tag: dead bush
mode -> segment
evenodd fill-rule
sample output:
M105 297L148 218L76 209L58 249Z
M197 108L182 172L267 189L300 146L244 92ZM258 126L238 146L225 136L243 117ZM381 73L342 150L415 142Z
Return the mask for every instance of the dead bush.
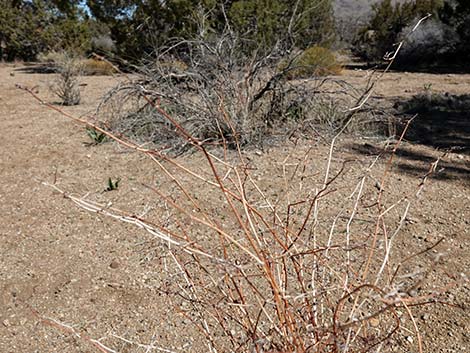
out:
M104 53L108 53L116 51L116 45L112 38L111 38L109 34L101 34L92 38L91 41L92 49L99 52Z
M155 162L157 180L146 187L156 207L152 212L153 217L137 216L138 211L117 209L110 203L66 193L54 184L50 186L82 208L136 226L150 233L158 245L151 245L167 279L158 288L159 293L166 296L175 313L199 328L192 335L192 341L206 341L208 352L270 352L275 353L346 352L377 352L403 336L415 335L419 351L422 351L422 340L410 307L435 301L442 292L426 279L439 260L439 256L429 263L429 269L417 268L416 260L435 246L403 258L393 256L394 247L410 240L401 233L412 205L419 205L421 193L427 178L437 167L437 161L431 165L430 171L418 186L405 195L395 195L391 173L394 155L404 134L392 145L386 144L383 150L391 153L387 162L379 168L377 157L362 165L356 161L344 161L334 158L334 139L326 156L317 156L313 146L286 148L286 155L262 169L258 168L256 157L245 155L240 151L213 151L176 122L170 113L156 103L149 103L181 134L194 146L196 163L190 163L187 158L172 158L160 150L142 147L123 136L117 136L83 119L74 118L123 145L149 157ZM102 349L111 351L116 347L108 347L107 336L97 341Z
M82 71L80 60L72 55L66 53L62 53L55 56L55 63L58 73L58 77L51 83L50 87L51 91L61 99L61 104L69 106L74 105L79 105L81 98L79 86L79 80L78 78Z
M285 119L305 120L304 100L311 99L303 90L283 80L285 72L271 74L265 62L254 62L243 70L239 62L221 60L220 53L229 58L223 45L213 47L197 42L203 55L195 49L189 51L191 59L187 69L164 71L159 64L142 67L140 79L122 84L111 92L101 106L115 102L121 107L139 108L134 113L145 113L194 149L193 159L172 157L162 148L145 147L124 135L110 132L94 122L64 114L127 147L150 158L155 164L155 181L145 186L155 206L151 214L133 209L122 210L114 207L114 203L66 193L56 185L50 186L84 209L134 225L150 233L157 244L154 250L167 279L157 288L173 307L175 315L180 315L198 328L191 341L206 341L208 352L276 353L345 352L379 352L404 335L415 335L418 351L422 351L422 338L410 307L435 301L443 291L427 279L439 260L437 255L425 270L414 261L438 245L441 240L426 249L402 258L393 254L396 245L406 246L410 238L401 234L412 206L419 206L423 189L429 176L436 170L439 160L431 164L429 171L416 186L403 195L396 195L392 171L394 158L408 125L394 143L386 143L382 151L389 156L380 166L378 156L363 162L334 158L337 139L350 125L355 115L365 106L373 88L373 83L338 120L341 125L323 157L317 155L315 145L284 147L286 154L260 168L256 156L241 152L241 144L249 135L240 135L256 114L256 122L265 128L269 121L259 119L267 113L282 112ZM102 350L114 351L104 345L106 336L96 341ZM212 149L211 142L221 139L222 149ZM125 198L126 206L130 198L129 192ZM227 150L231 143L234 151Z
M38 54L37 58L40 63L49 64L55 64L60 62L64 60L65 54L64 52L54 51L49 51L42 53Z
M433 92L431 88L426 87L423 92L415 95L406 101L398 102L394 105L399 109L400 112L410 114L417 114L433 112L441 112L445 113L460 112L468 112L470 109L470 95L465 95L457 96L447 93Z
M339 117L351 101L357 99L357 91L346 89L339 80L330 80L319 76L339 69L331 52L323 48L315 47L308 51L308 58L299 54L295 51L290 54L275 47L270 53L247 58L239 48L241 40L229 32L222 35L173 43L156 53L157 59L146 62L139 67L134 80L120 85L110 91L99 106L98 114L113 126L114 131L129 135L139 141L166 144L175 151L185 150L189 142L177 132L174 126L152 103L156 103L192 136L207 143L218 144L224 143L228 146L262 144L281 131L285 136L287 131L316 122L318 130L334 128L329 132L335 132L345 120ZM315 107L320 102L325 103L330 99L339 113L329 118L316 116L321 110ZM320 94L327 81L334 90L341 91L341 98L333 98ZM310 65L308 80L288 80L294 73L307 72L305 66L308 60ZM331 120L329 125L321 125L325 119Z

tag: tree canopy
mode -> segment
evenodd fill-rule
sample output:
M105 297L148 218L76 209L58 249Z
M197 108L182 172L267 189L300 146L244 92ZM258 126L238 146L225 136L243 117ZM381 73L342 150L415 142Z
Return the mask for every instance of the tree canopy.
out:
M411 66L447 65L465 61L470 52L470 2L466 0L411 0L407 2L393 4L391 0L384 0L373 6L373 13L370 21L362 30L355 45L356 53L368 60L376 61L381 60L386 53L392 50L398 42L405 40L405 45L397 59L398 65ZM428 14L432 15L415 32L409 33L419 19L424 17Z
M84 17L83 10L74 1L64 0L56 0L52 1L40 0L25 1L17 0L4 0L0 9L0 58L8 60L18 59L29 60L34 59L38 53L60 49L86 51L90 44L91 35L88 24Z
M227 31L236 35L246 56L254 52L277 49L286 51L291 48L304 49L314 45L330 46L335 40L334 20L331 0L124 0L2 0L0 11L0 59L7 60L21 59L34 60L38 54L55 50L64 50L82 53L113 50L115 55L123 59L134 61L146 56L151 56L158 48L172 40L178 39L189 40L202 37L209 38ZM394 4L391 0L384 0L373 6L371 21L362 29L355 46L358 53L369 60L378 60L398 42L411 24L428 13L433 14L435 26L426 26L437 39L449 38L447 46L439 49L440 54L444 50L450 55L465 56L470 54L470 2L466 0L411 0ZM433 49L442 42L435 42ZM373 36L365 35L372 32Z

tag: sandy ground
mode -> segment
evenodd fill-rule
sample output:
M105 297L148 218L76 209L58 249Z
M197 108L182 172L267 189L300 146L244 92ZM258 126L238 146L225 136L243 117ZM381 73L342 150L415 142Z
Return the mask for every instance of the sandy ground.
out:
M200 352L208 351L195 338L195 330L187 320L174 314L172 307L156 288L163 280L151 236L136 228L81 210L42 182L55 183L65 190L82 195L101 195L108 178L120 177L123 185L116 191L105 195L113 202L131 205L136 210L145 210L152 200L143 201L135 197L143 191L140 185L158 178L153 165L143 156L122 149L111 143L90 147L84 128L37 103L25 92L14 88L17 83L37 88L39 95L48 101L55 101L46 88L53 76L19 70L21 66L3 65L0 69L0 337L0 352L94 352L100 350L90 340L103 338L102 343L118 352L144 352L144 348L127 343L123 339L142 344L149 344L177 351ZM470 156L466 145L461 143L458 149L445 155L439 166L439 171L426 186L425 199L420 208L412 211L405 233L417 249L427 247L443 236L444 240L434 251L444 254L441 270L434 273L432 279L437 281L445 274L461 283L445 296L453 305L424 306L417 315L417 321L423 336L426 352L470 352L470 285L466 279L470 274ZM457 95L470 94L470 75L441 75L402 73L390 73L379 83L375 96L391 100L416 94L429 84L437 91ZM405 143L398 152L392 175L399 181L394 187L399 194L416 185L429 168L429 164L442 154L435 146ZM91 112L102 95L118 81L114 77L85 77L83 90L83 103L65 110L77 116ZM364 160L380 152L381 140L344 139L340 145L336 158ZM274 165L285 149L279 147L254 155L262 169L263 163ZM341 78L355 85L363 85L367 79L366 71L346 71ZM415 339L395 345L392 350L404 352L418 352ZM81 338L63 330L64 323L82 334ZM327 146L318 144L315 151L320 156L326 156ZM470 124L470 115L466 115L466 130Z

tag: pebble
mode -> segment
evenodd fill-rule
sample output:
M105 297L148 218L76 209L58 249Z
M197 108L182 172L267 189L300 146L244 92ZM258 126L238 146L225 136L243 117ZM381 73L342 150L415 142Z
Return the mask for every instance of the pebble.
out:
M409 343L413 343L413 341L414 341L412 336L407 336L406 339Z
M113 260L110 264L110 266L109 264L110 268L115 269L117 269L120 265L118 261L117 260Z

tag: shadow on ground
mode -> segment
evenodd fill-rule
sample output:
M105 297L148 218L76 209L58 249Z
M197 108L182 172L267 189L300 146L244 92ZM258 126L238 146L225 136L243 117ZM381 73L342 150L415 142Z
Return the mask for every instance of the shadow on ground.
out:
M425 145L447 151L453 151L457 153L470 154L470 94L461 95L441 94L428 92L414 96L410 100L400 101L395 104L395 108L404 116L403 120L412 115L418 115L412 123L407 131L406 138L408 141Z
M35 63L31 63L19 68L17 68L13 71L30 74L45 74L56 73L58 68L53 65L48 63L42 64Z
M418 177L425 177L430 171L431 166L439 157L443 157L439 162L435 172L430 177L443 180L456 179L469 180L470 176L470 165L469 158L461 154L456 154L446 155L445 152L425 151L422 147L411 144L402 143L395 153L396 158L393 165L400 171ZM383 148L367 143L363 144L352 144L351 149L361 154L370 156L375 155L382 155L387 158L392 153L391 149L384 150Z
M430 65L422 64L418 61L414 63L409 63L407 64L396 62L388 70L388 72L402 73L406 72L411 73L445 74L470 74L470 65L466 62L462 63L456 62L451 62L449 58L445 60L442 60L441 64ZM343 67L350 70L385 70L390 62L373 62L375 61L368 62L355 58L350 58L350 61L344 64Z

